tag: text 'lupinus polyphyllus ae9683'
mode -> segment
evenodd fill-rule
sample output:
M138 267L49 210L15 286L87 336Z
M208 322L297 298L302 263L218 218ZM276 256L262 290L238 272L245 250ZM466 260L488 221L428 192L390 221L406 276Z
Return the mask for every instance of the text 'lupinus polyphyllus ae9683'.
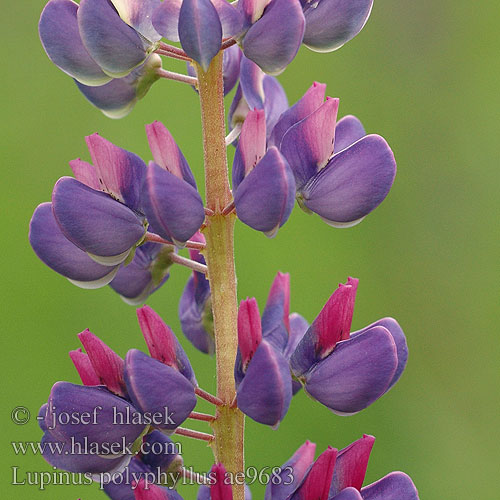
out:
M40 16L39 35L48 57L73 79L86 98L106 115L115 119L127 115L155 82L163 78L192 86L200 97L206 198L202 199L189 163L168 129L158 121L145 126L152 157L147 161L95 134L86 137L91 163L78 158L69 162L74 177L61 177L55 184L51 199L35 208L28 237L36 254L47 266L82 288L112 287L128 304L141 305L167 281L174 263L191 269L178 306L180 326L187 340L201 352L216 356L217 393L213 395L200 387L185 351L170 327L147 305L136 310L149 355L132 348L123 359L88 329L78 335L84 349L69 352L83 385L57 381L38 415L46 446L43 456L53 467L90 476L112 500L182 499L176 486L188 482L198 484L198 500L249 500L253 496L245 483L244 446L244 416L277 430L300 388L335 414L351 415L368 407L393 387L403 373L409 356L405 335L395 318L383 318L358 331L350 332L358 283L354 277L337 286L310 325L302 315L290 312L290 274L277 272L261 316L256 298L245 298L238 307L234 255L234 225L237 220L272 239L291 217L295 203L308 214L316 214L331 227L344 228L358 224L387 197L396 176L396 163L390 145L379 135L367 134L360 120L349 114L338 120L339 98L326 97L326 84L314 82L292 107L277 77L293 61L302 44L318 53L337 50L361 31L371 13L373 0L238 0L80 0L50 0ZM285 464L267 464L274 472L266 481L265 500L414 500L419 498L412 480L403 472L392 472L373 484L362 486L374 438L366 435L340 451L330 446L315 459L316 444L306 441ZM200 474L185 466L179 436L200 440L211 447L215 458ZM214 406L213 414L195 411L199 397ZM207 423L207 433L184 427L190 419ZM186 63L186 74L174 72L167 66L172 59ZM223 98L235 89L226 120ZM227 147L235 146L232 168L228 168Z

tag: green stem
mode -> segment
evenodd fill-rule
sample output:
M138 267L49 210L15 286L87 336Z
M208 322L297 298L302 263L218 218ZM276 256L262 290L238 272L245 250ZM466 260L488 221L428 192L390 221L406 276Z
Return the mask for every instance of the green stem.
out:
M223 401L225 405L217 407L216 419L212 424L215 437L213 448L216 462L222 462L227 471L235 475L244 471L244 415L236 408L230 408L235 395L234 377L233 373L237 347L237 310L236 277L234 259L234 214L222 215L222 211L232 199L229 183L225 139L225 118L223 98L222 51L212 61L206 73L197 65L202 120L205 170L206 206L215 213L207 216L207 223L204 232L207 243L204 253L208 268L208 277L211 288L215 334L217 377L217 397ZM233 500L244 500L244 485L233 484Z

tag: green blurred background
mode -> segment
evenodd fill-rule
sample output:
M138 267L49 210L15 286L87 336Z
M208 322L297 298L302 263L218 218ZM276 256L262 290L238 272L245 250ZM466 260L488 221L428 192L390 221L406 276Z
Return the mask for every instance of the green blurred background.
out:
M366 432L377 437L366 479L369 483L396 469L411 474L423 499L464 498L498 499L499 346L498 334L499 232L498 188L499 180L499 10L495 2L378 0L363 32L338 52L318 55L304 48L280 79L293 104L314 80L328 83L328 95L341 97L340 114L357 114L369 131L383 135L394 149L399 169L395 184L385 203L358 226L347 230L334 229L297 209L273 241L238 224L236 249L240 299L253 294L263 307L270 283L278 269L292 274L292 309L312 320L335 287L349 275L361 278L352 328L358 329L387 314L397 318L405 330L410 348L409 364L402 379L389 394L356 417L339 418L301 393L295 399L278 432L247 421L246 464L258 467L282 464L306 438L316 442L321 452L328 444L341 448ZM36 486L12 486L12 466L17 466L20 482L28 471L50 470L39 456L15 456L10 441L37 440L42 436L33 420L23 427L12 424L9 412L18 404L30 408L33 418L56 380L79 380L66 352L78 346L76 334L87 326L123 356L130 347L144 348L133 308L126 305L109 288L93 291L80 290L41 264L27 243L28 222L36 204L48 200L55 180L70 173L67 161L80 156L88 160L84 136L97 131L114 143L150 159L143 124L159 119L172 131L202 186L199 111L198 99L192 89L175 82L159 81L128 117L118 122L106 118L82 98L72 81L49 62L38 40L36 26L44 1L4 2L2 119L2 290L2 498L103 499L95 486L50 487L40 492ZM168 283L148 301L178 333L177 303L189 271L175 268ZM195 351L179 334L203 387L214 390L214 361ZM210 450L197 443L182 441L186 464L202 471L210 467ZM187 499L195 499L195 488L181 490ZM254 498L262 498L264 488L253 486Z

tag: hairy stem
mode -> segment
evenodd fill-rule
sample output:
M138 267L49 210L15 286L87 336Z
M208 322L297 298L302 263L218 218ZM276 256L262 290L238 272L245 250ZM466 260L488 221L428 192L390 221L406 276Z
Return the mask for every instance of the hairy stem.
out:
M217 375L217 396L225 404L217 407L216 418L212 425L215 437L213 448L216 461L223 463L227 471L235 474L244 470L244 415L236 408L230 408L235 395L234 377L233 373L237 347L237 310L236 279L234 259L234 214L224 215L220 211L230 203L232 198L229 186L225 138L225 120L223 98L222 51L212 61L206 73L197 65L202 119L205 168L206 206L215 213L207 217L207 223L204 232L207 244L204 254L208 265L208 277L211 288L215 335ZM233 489L233 500L244 500L244 486L234 484Z

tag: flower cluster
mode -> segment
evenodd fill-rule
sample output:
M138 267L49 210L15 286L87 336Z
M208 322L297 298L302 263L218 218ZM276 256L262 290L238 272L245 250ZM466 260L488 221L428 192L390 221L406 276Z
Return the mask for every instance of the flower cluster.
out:
M255 298L241 301L238 318L238 332L239 348L235 368L238 407L248 416L258 422L276 427L286 414L293 396L302 386L308 394L338 415L347 415L357 413L385 394L399 379L406 365L408 352L405 336L398 323L393 318L384 318L358 331L350 333L358 279L349 278L345 285L340 284L311 325L297 313L290 314L290 304L289 274L278 273L272 285L263 314L261 319Z

